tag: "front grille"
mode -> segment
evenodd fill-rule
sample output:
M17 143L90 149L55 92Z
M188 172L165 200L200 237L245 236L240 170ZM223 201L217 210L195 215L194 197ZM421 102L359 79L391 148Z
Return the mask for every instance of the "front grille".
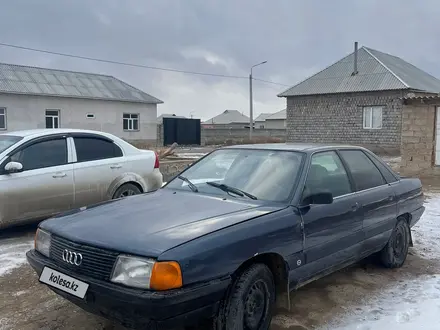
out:
M68 269L78 274L81 274L96 279L108 281L110 278L113 267L118 255L117 252L110 251L73 242L57 236L53 235L51 240L50 257L54 262L64 269ZM83 258L82 263L78 266L70 264L64 261L62 256L65 249L81 254Z

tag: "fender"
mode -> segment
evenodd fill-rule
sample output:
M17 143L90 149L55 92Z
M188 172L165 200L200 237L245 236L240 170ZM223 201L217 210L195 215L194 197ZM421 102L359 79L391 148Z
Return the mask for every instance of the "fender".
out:
M139 175L135 173L131 172L127 172L122 174L113 180L108 189L107 194L108 199L111 199L118 188L122 185L128 182L135 182L139 184L142 188L143 193L144 192L148 191L148 188L146 183L144 179Z

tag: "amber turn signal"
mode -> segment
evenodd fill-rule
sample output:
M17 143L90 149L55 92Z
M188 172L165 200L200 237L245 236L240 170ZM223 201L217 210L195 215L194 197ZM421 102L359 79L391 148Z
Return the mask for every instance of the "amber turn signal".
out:
M183 285L182 275L180 266L177 262L173 261L166 261L162 262L157 262L154 264L150 280L150 289L161 291L179 288Z

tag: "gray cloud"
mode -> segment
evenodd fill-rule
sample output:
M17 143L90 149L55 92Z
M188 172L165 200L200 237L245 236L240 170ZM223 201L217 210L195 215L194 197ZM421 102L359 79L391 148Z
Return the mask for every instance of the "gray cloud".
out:
M255 77L292 85L330 64L352 51L352 45L355 40L370 47L402 57L434 75L440 77L440 65L437 56L440 46L440 39L436 38L440 31L440 4L432 0L420 2L393 0L382 1L374 0L365 1L341 0L326 1L318 0L298 1L290 0L104 0L16 0L3 2L0 14L0 41L70 53L155 66L242 76L247 76L251 65L264 60L269 62L255 70ZM159 106L159 113L170 112L187 116L192 111L195 116L206 119L227 108L248 112L248 83L246 79L232 79L187 75L119 66L9 49L0 47L0 61L20 64L112 74L164 100L165 104ZM255 109L257 113L278 111L286 105L284 101L275 95L286 88L255 81Z

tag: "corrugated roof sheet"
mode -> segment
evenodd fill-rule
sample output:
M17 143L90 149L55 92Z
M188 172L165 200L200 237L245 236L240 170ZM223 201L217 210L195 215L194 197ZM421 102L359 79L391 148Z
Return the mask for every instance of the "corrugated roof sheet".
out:
M397 57L365 47L358 49L358 74L352 75L354 68L354 52L309 78L290 88L277 96L283 97L305 95L330 94L352 92L363 92L374 91L411 89L436 93L440 92L440 80L421 70L409 63Z
M253 121L257 122L261 121L261 122L265 120L268 117L274 114L272 113L262 113Z
M118 79L114 77L105 75L49 69L0 63L0 93L19 94L50 96L106 100L155 104L164 102Z
M282 110L277 112L266 118L266 120L282 120L287 118L286 108Z
M225 110L224 112L204 122L204 124L222 124L241 123L245 123L249 124L250 122L250 118L244 115L237 110Z

